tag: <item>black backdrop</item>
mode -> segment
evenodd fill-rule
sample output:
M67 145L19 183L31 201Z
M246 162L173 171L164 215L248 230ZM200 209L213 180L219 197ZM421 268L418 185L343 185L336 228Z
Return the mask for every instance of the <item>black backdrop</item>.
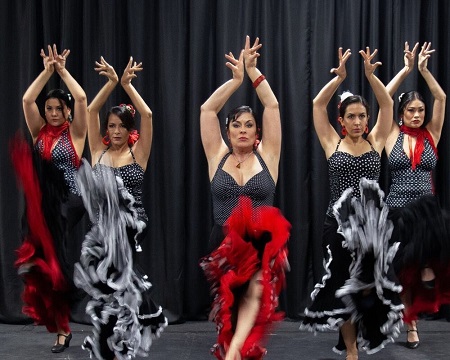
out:
M121 74L130 55L143 62L144 70L133 83L149 104L154 113L154 143L145 180L144 202L150 218L149 233L144 245L144 266L153 282L155 299L168 309L171 322L200 317L209 299L206 282L198 266L198 259L205 254L212 221L207 165L200 141L199 107L217 87L230 78L231 72L225 66L224 54L229 51L239 53L247 34L253 39L258 35L263 45L258 65L269 81L280 103L283 131L283 144L276 202L292 225L289 253L291 268L287 281L287 289L282 295L282 306L290 318L298 318L307 304L313 283L320 279L322 264L321 239L322 223L328 199L328 185L326 161L313 128L311 114L311 100L331 77L329 70L337 64L337 47L352 48L353 54L347 64L348 78L340 89L362 94L374 104L358 50L368 47L380 49L376 59L384 63L376 72L384 84L388 82L403 65L403 44L430 41L436 50L428 66L447 94L450 86L449 61L450 3L446 0L367 0L129 0L28 0L0 1L0 57L2 72L0 79L1 130L0 135L0 322L27 321L21 313L21 282L13 266L15 249L19 247L23 197L16 184L8 153L8 142L18 130L27 133L21 103L22 94L43 68L39 50L48 44L56 43L59 49L71 49L67 67L84 88L90 102L106 80L94 71L94 61L103 56ZM440 155L436 176L437 190L444 206L450 206L449 173L449 125L445 124L439 147ZM250 82L246 81L225 106L222 116L232 107L247 103L261 112L260 106ZM400 88L400 92L413 88L420 89L431 106L429 93L416 69ZM73 262L77 259L86 224L86 219L72 236ZM106 106L128 101L119 86ZM55 74L46 90L61 86ZM388 179L384 165L381 185L387 187ZM333 117L336 113L336 96L329 107ZM372 119L376 118L377 108L372 108Z

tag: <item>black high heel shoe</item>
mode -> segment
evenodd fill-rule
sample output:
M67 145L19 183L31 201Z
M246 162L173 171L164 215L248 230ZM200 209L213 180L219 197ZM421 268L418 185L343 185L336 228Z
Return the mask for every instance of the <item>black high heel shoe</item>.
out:
M406 343L406 347L410 349L415 349L419 346L420 342L419 340L417 341L413 341L411 342L407 340ZM409 334L411 332L416 332L418 335L418 330L416 329L409 329L408 331L407 329L407 334Z
M57 344L52 347L51 350L52 353L60 353L64 351L65 349L69 347L71 339L72 339L72 333L67 334L69 335L61 334L57 334ZM65 338L65 339L63 344L59 344L59 337L61 336Z

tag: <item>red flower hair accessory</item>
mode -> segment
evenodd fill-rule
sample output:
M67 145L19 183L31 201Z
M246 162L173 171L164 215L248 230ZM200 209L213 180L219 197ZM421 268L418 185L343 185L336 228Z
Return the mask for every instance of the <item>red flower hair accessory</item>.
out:
M135 114L135 110L133 106L134 105L121 103L120 105L119 103L119 107L121 107L125 109L130 112L133 117L134 117Z

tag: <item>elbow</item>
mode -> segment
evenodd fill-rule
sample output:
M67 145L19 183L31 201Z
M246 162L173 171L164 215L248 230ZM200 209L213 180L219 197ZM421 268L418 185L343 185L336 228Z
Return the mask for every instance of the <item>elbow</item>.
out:
M25 95L24 95L22 99L22 102L24 106L26 105L30 105L34 103L35 101L36 100L32 99L29 97Z
M279 108L279 103L275 98L275 100L271 102L266 105L266 108L271 109L278 110Z

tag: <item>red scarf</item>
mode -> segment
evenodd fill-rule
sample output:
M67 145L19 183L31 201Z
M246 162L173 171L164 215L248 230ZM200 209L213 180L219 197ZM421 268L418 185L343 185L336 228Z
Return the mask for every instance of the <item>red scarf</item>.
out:
M42 140L43 144L43 149L41 154L42 158L46 160L51 161L51 151L55 143L60 137L62 132L69 128L69 123L67 120L65 123L57 127L47 124L42 127L37 138L37 142Z
M416 142L413 154L410 154L411 158L410 157L412 169L415 170L416 166L420 163L422 153L423 153L425 145L424 143L424 139L427 139L431 146L437 158L437 149L434 143L432 136L426 128L411 128L404 125L400 126L400 131L412 137L416 137Z

